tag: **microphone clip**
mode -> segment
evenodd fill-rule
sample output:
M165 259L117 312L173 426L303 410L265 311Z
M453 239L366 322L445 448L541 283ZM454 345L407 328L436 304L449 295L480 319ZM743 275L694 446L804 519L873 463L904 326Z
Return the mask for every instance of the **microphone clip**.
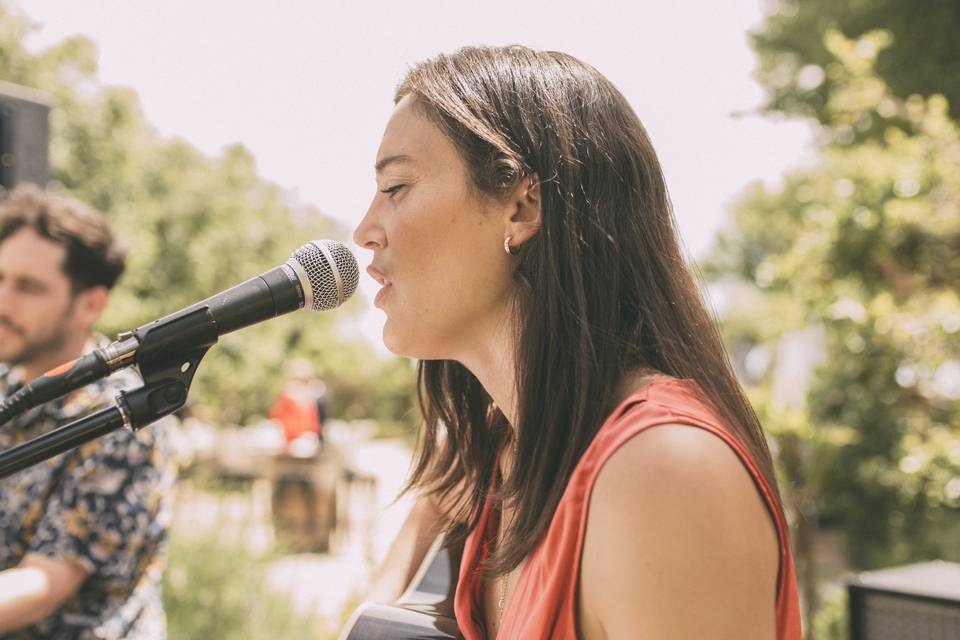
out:
M198 365L209 349L217 340L215 323L207 307L199 307L185 312L172 323L173 328L155 323L138 329L130 335L120 337L120 343L133 342L140 346L128 350L131 355L135 352L137 363L145 384L136 390L121 392L112 406L58 428L0 453L0 479L122 427L137 430L173 413L184 405Z

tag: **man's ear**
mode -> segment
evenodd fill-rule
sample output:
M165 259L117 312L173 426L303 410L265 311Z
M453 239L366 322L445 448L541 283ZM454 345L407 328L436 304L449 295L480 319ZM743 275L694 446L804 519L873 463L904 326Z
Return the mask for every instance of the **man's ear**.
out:
M86 327L92 327L97 321L101 315L109 300L109 292L107 288L103 286L94 286L75 295L74 308L74 312L77 320Z
M510 204L511 208L509 218L506 222L505 236L511 236L510 246L518 248L523 245L538 233L542 222L540 180L538 174L534 173L523 178L515 190Z

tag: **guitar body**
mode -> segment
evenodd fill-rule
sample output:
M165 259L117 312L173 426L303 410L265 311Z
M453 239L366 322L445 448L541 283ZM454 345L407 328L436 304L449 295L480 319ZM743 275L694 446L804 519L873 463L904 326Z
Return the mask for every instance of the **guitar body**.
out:
M339 640L463 640L454 616L454 595L459 573L461 549L457 548L451 549L443 545L443 538L439 537L432 545L407 591L393 605L366 603L356 610L341 633Z
M341 635L341 640L451 640L463 638L453 617L448 617L427 611L423 612L407 607L369 603L358 608L344 632L347 636Z

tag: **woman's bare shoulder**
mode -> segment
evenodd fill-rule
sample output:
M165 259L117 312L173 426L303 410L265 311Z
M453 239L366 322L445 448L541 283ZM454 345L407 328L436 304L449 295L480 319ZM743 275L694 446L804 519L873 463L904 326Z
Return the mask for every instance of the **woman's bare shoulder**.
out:
M725 441L703 429L682 423L652 427L633 437L609 458L597 478L591 497L580 579L580 628L585 637L698 637L706 627L717 637L772 637L778 556L777 531L747 469Z

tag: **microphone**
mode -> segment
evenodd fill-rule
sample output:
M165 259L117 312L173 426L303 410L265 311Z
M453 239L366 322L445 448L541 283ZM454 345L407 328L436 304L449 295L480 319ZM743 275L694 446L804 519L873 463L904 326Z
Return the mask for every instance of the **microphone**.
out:
M344 245L332 240L314 240L298 248L285 263L193 305L134 330L120 334L114 343L50 370L9 397L0 407L0 425L30 409L134 364L141 366L183 357L184 352L209 348L222 335L304 307L318 311L332 309L341 305L356 291L359 276L356 259Z

